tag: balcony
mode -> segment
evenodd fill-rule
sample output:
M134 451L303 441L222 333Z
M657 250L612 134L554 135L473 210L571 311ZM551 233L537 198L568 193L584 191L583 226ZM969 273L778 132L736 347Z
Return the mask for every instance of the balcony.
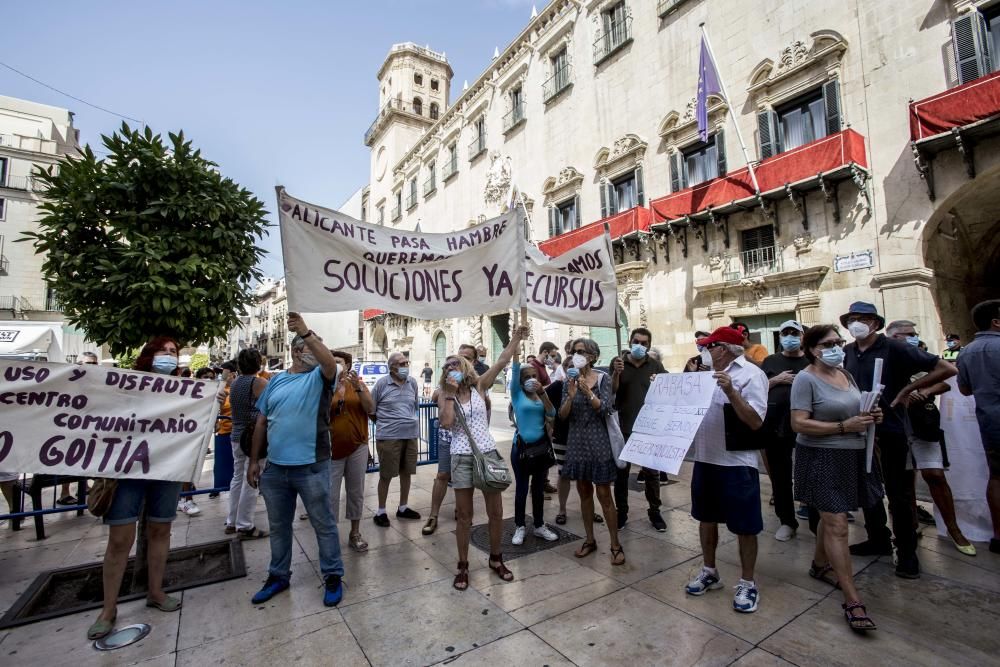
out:
M417 205L418 201L417 197L417 193L414 191L407 196L406 201L406 210L408 211L412 209Z
M22 175L8 175L5 183L1 185L9 189L32 192L35 188L34 179L32 176Z
M615 240L628 237L638 237L639 233L648 232L651 221L651 215L649 209L642 207L636 207L619 213L553 237L539 243L539 248L550 257L555 257L564 253L603 234L605 224L609 224L611 240Z
M394 222L400 220L402 212L401 210L401 206L397 205L392 208L391 213L391 220Z
M453 155L451 159L443 165L442 177L442 181L446 182L451 178L458 173L458 168L457 155Z
M430 119L424 116L422 104L416 107L411 104L399 99L390 99L380 110L364 136L364 145L371 146L379 132L385 125L393 114L399 113L412 118L421 118L425 120L429 123Z
M543 103L547 104L561 93L572 86L572 66L567 64L556 70L552 76L543 84Z
M28 300L22 297L10 295L0 295L0 311L10 311L14 313L34 310L34 309Z
M472 141L469 146L469 161L471 162L475 160L480 156L486 152L486 134L481 134Z
M800 214L803 227L808 230L807 208L802 203L803 194L812 190L821 190L833 204L833 222L840 222L839 187L844 181L853 181L870 210L871 205L867 185L868 175L864 137L853 130L848 129L771 157L759 163L755 171L761 194L757 198L747 167L740 169L650 202L655 226L664 222L684 228L691 224L720 223L725 215L763 206L772 212L776 210L774 203L779 200L791 200Z
M737 256L727 258L723 273L725 280L731 282L778 273L782 272L782 246L770 246L762 248L744 251Z
M9 260L4 255L0 255L0 276L9 276Z
M680 5L684 4L687 0L658 0L657 9L658 17L662 19L677 9Z
M632 41L631 29L632 17L627 15L624 19L610 23L607 30L599 34L593 45L594 65L598 65Z
M935 200L933 161L935 156L942 151L954 149L960 152L964 161L968 177L973 179L976 175L974 147L979 139L1000 134L1000 71L915 102L911 102L908 110L911 135L911 147L918 172L927 185L929 199Z
M425 198L435 192L437 188L436 183L436 178L433 171L425 181L423 185L423 194Z
M505 135L509 133L520 125L525 122L526 118L525 113L525 106L523 101L512 108L503 118L503 132Z

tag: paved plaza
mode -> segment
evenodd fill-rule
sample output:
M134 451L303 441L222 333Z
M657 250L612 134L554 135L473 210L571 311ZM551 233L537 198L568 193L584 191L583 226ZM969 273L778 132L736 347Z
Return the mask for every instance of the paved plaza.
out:
M249 599L265 579L269 555L268 540L244 542L248 577L183 592L183 609L177 614L158 613L137 600L119 607L119 625L147 621L154 629L139 643L112 653L99 654L84 637L97 612L74 615L0 632L0 664L165 666L289 664L310 665L550 665L997 665L1000 649L1000 557L979 544L979 556L969 559L927 527L918 553L925 573L918 582L896 578L888 558L854 558L860 591L880 629L866 637L854 635L843 620L840 593L806 575L815 541L804 525L795 539L782 544L772 538L778 523L767 505L757 570L761 599L759 612L745 616L732 611L732 587L740 575L734 537L722 531L719 566L726 588L697 598L684 595L683 586L700 568L697 524L689 517L689 466L678 482L662 488L667 531L658 534L646 520L643 494L631 491L632 518L621 536L628 564L611 566L607 530L598 525L599 552L581 560L573 556L579 540L509 561L515 580L505 584L486 568L487 554L471 547L470 589L462 594L451 587L456 559L452 497L445 501L436 535L421 536L422 522L394 521L389 529L377 528L366 515L362 528L371 550L361 555L347 549L348 522L340 524L346 572L344 602L335 610L323 607L315 538L307 521L297 523L292 589L257 607ZM60 515L46 519L48 538L39 544L29 523L19 534L5 529L0 540L0 608L7 609L41 570L101 560L107 532L93 516ZM221 539L227 498L198 497L203 514L192 518L181 515L173 525L173 547ZM415 478L410 504L426 516L435 468L425 465ZM570 495L568 532L584 536L575 491ZM506 410L494 409L497 441L509 443L510 429L499 425ZM375 476L367 477L366 510L376 509ZM505 517L513 516L513 486L504 495ZM484 504L477 497L474 524L485 522ZM546 520L553 521L557 505L555 498L546 502ZM263 501L258 501L257 524L267 527ZM862 538L863 526L853 525L852 542ZM763 498L767 503L770 483L762 476Z

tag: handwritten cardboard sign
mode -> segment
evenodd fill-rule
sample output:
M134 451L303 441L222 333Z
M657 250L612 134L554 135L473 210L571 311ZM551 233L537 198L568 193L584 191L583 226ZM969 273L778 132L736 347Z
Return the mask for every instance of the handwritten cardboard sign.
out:
M43 473L89 477L131 478L190 482L196 476L211 440L219 404L215 399L219 384L214 382L102 367L0 360L0 470L21 473Z

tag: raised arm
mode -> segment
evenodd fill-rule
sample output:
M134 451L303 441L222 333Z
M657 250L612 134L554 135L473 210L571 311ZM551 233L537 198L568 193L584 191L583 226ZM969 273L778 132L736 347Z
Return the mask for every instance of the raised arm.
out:
M529 330L527 326L521 325L514 332L509 343L498 357L495 362L479 379L478 387L481 392L485 392L489 390L494 383L496 378L503 369L508 364L518 348L522 340L528 336Z
M311 331L298 313L289 312L287 320L289 330L303 338L307 348L315 357L321 368L322 374L326 380L331 381L335 380L337 375L337 366L336 361L329 349L324 345L320 338Z

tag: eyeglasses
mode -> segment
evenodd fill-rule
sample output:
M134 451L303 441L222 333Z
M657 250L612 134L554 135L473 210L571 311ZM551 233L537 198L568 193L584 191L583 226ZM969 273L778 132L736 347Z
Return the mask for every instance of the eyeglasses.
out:
M725 344L723 342L715 341L705 346L708 350L718 347L722 346Z
M462 367L460 362L456 360L452 360L445 363L443 367L446 369L453 368L458 368Z
M409 361L399 361L401 362L397 362L396 366L399 367L407 367L411 364L410 363Z
M572 352L575 354L585 355L587 354L586 350L582 349L577 349Z
M823 341L817 344L817 348L818 347L826 349L831 349L835 347L842 347L845 345L846 341L842 339L838 339L836 340Z

